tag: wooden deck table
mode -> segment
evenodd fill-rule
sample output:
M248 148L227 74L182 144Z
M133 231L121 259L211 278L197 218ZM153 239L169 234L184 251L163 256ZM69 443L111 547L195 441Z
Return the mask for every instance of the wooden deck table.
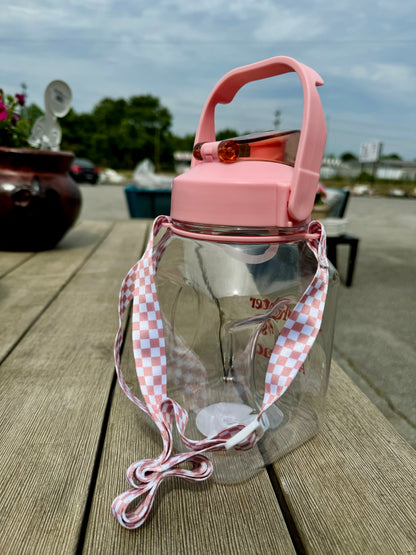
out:
M131 462L160 454L161 439L145 425L138 409L127 400L116 383L112 352L117 323L117 299L121 280L143 251L150 222L135 220L114 222L82 222L52 251L36 253L0 253L0 302L1 324L0 355L0 554L132 553L265 554L314 553L400 554L416 552L416 454L334 362L329 387L326 418L322 431L314 438L243 484L221 485L213 482L189 483L179 479L165 480L148 520L142 528L131 532L121 527L110 514L112 499L127 488L123 474ZM134 374L132 356L123 364L130 377Z

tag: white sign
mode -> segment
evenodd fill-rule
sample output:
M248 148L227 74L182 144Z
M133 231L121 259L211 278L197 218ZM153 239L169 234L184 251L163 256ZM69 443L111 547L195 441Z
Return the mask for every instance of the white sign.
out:
M378 141L372 141L361 144L359 157L359 161L363 163L370 163L378 161L381 153L381 149L382 143Z

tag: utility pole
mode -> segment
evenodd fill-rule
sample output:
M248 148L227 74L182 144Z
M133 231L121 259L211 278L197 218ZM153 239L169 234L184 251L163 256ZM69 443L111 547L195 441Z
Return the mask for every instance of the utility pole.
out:
M273 119L274 128L275 130L280 128L281 120L281 112L280 110L276 110L274 114L274 121Z

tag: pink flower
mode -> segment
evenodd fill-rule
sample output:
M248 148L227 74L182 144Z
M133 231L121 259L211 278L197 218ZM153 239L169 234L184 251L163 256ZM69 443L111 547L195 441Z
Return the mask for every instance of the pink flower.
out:
M25 95L23 94L16 93L15 96L20 106L24 106L25 104Z
M324 186L320 184L318 184L318 186L317 193L320 194L321 198L326 198L327 195Z
M6 120L7 118L7 111L6 107L3 102L0 102L0 121Z

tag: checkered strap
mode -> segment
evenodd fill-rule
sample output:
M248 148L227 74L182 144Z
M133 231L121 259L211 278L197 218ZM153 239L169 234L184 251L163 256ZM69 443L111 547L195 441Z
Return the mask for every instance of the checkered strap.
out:
M317 221L312 221L307 232L320 234L320 241L309 240L309 246L317 258L318 264L316 273L310 284L290 315L280 333L270 358L266 374L265 385L265 392L262 406L259 416L282 396L295 378L300 368L305 361L310 350L320 330L326 299L329 279L328 270L328 261L326 255L326 240L325 231L321 223Z
M264 411L281 397L290 385L308 354L320 329L328 286L328 264L326 256L325 233L320 222L312 222L305 237L318 262L317 271L311 283L293 310L280 333L269 362L265 383L265 392L261 410L253 424L240 424L224 429L214 436L198 441L187 438L185 434L188 418L187 411L174 400L167 397L167 374L164 332L154 279L158 263L171 236L170 217L160 216L155 220L145 253L129 272L122 284L119 300L119 329L116 336L114 352L116 370L119 382L127 397L154 420L162 436L163 450L159 458L142 460L131 465L127 472L127 480L131 488L113 501L112 512L122 526L130 529L139 527L144 523L152 507L157 489L164 478L171 476L179 476L190 481L199 481L208 479L213 471L212 463L203 453L233 448L243 450L252 448L260 437L259 422ZM127 307L133 299L132 327L133 347L137 375L144 402L135 396L125 381L120 366L120 351L123 340L122 329L122 319ZM188 452L172 454L173 444L172 433L174 420L180 436ZM162 226L168 228L155 248L153 243ZM180 466L184 462L191 463L191 468Z

